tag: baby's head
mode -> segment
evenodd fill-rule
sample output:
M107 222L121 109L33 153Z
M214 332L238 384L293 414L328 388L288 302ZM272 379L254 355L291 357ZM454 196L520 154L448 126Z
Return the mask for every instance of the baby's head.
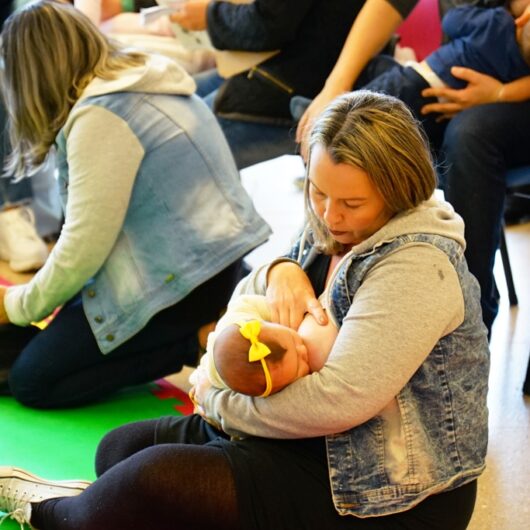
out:
M256 339L270 351L262 360L249 361L249 353L251 346L251 341L243 335L241 326L237 324L230 325L217 335L213 350L214 363L218 373L223 380L232 390L245 394L255 396L261 396L266 392L267 386L266 370L270 374L271 386L270 393L277 392L298 378L309 373L309 368L306 347L297 332L286 326L269 322L257 321L249 321L258 324Z

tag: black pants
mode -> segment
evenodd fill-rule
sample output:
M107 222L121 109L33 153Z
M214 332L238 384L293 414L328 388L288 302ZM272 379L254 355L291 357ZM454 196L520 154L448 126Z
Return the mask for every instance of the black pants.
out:
M79 295L70 300L61 310L47 328L35 335L34 329L28 328L28 341L9 371L9 388L15 398L27 406L38 408L57 408L79 406L105 397L119 389L129 386L148 382L180 370L184 364L195 365L198 359L199 350L197 331L203 325L218 319L242 273L240 259L194 290L179 302L155 315L142 330L107 355L101 353L85 315ZM0 349L2 346L2 335L0 335Z
M472 513L476 492L476 481L454 490L429 497L417 506L405 512L383 517L363 519L338 515L333 506L329 484L323 439L301 440L271 440L256 438L232 442L194 415L183 418L167 418L129 424L110 432L99 445L96 460L97 479L87 490L77 497L50 500L33 505L32 525L42 530L112 530L134 528L141 530L193 530L198 529L239 530L465 530Z

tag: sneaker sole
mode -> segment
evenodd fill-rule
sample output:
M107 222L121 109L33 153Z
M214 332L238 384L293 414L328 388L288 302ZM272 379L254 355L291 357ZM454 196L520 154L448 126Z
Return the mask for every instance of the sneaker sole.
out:
M45 485L52 487L59 487L72 490L72 496L87 488L91 483L90 481L76 480L54 481L47 480L22 469L14 467L0 467L0 478L15 478L38 484Z

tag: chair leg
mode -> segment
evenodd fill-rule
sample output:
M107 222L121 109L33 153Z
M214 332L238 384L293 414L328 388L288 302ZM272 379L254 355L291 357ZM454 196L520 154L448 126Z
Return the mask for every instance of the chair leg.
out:
M501 232L500 243L499 247L501 254L502 261L507 285L508 292L510 305L514 306L518 304L518 300L515 289L512 272L511 266L509 258L506 240L504 227L502 227Z
M530 356L529 358L525 380L523 384L523 393L530 396Z

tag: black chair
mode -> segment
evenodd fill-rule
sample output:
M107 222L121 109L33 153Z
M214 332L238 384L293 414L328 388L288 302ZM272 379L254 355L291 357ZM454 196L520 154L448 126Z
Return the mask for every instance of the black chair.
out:
M520 191L518 188L530 185L530 166L522 166L508 171L506 180L507 184L507 195L524 199L530 200L530 193ZM504 226L501 232L500 247L501 256L506 280L510 305L514 306L518 304L517 294L515 288L506 240ZM523 392L530 396L530 358L529 360L526 375L523 385Z

